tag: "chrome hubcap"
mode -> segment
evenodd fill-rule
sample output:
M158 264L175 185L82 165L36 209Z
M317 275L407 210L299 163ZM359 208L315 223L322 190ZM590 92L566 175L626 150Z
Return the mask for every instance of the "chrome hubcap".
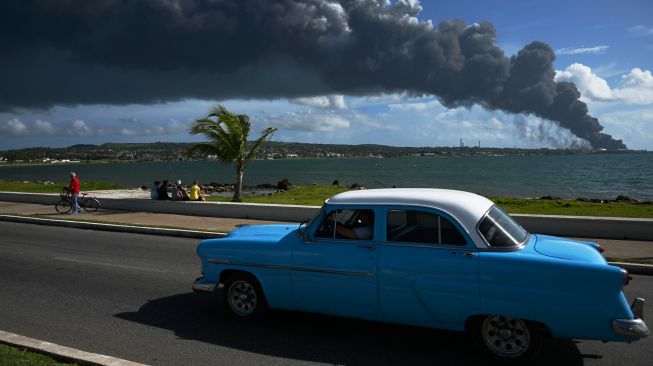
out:
M255 289L249 282L240 280L232 283L228 291L228 302L231 309L237 314L243 316L251 315L255 310L257 303L257 295Z
M486 317L482 325L482 338L488 348L497 355L504 357L518 357L526 352L530 343L530 335L526 325L521 319L499 316Z

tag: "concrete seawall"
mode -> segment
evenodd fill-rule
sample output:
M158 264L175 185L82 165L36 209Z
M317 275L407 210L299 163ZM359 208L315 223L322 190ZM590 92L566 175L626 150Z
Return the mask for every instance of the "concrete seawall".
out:
M117 199L101 198L101 208L115 210L168 213L196 216L236 218L278 221L299 222L310 219L316 215L320 208L316 206L302 206L240 203L194 202L153 201L142 199ZM613 218L514 214L513 215L529 232L562 236L585 237L612 239L653 240L653 219ZM0 201L46 204L55 204L59 199L59 195L7 192L0 192Z

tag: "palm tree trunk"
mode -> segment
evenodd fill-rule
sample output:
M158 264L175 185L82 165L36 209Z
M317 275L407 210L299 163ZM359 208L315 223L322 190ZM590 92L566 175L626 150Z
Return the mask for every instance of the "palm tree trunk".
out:
M236 170L236 183L235 192L232 201L235 202L239 202L242 200L243 182L244 170L244 166L237 165Z

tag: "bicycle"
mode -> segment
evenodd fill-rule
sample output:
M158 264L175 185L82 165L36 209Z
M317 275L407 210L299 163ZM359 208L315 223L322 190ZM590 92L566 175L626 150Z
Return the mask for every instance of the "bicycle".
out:
M60 194L60 200L55 204L55 208L58 213L63 214L69 213L72 210L73 206L72 198L70 192L66 186ZM100 206L100 202L95 198L91 196L87 197L88 193L86 192L80 192L80 197L78 197L78 204L87 212L94 212L98 210Z

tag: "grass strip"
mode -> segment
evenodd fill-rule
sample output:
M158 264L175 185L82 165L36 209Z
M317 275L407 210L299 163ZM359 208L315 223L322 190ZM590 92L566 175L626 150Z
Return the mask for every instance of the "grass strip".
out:
M653 204L648 204L627 203L619 202L610 202L598 203L577 201L579 200L547 199L531 199L509 198L492 198L492 200L509 213L520 214L531 214L554 215L577 216L618 217L641 218L653 218Z
M509 213L518 214L531 214L577 216L616 217L641 218L653 218L653 204L644 204L613 202L598 203L573 200L557 199L500 198L491 197L492 200ZM311 186L296 186L287 191L278 192L270 195L250 195L244 196L242 202L253 203L308 205L321 206L327 198L347 190L347 188L322 185L313 185ZM231 201L230 197L209 196L206 200L226 202Z
M42 366L65 365L77 365L73 363L61 362L49 356L10 346L4 344L0 344L0 364L4 366Z
M25 193L57 193L61 192L63 187L68 185L69 182L56 182L53 184L45 184L43 183L26 181L22 182L14 181L4 181L0 180L0 191L18 192ZM113 183L105 182L97 182L92 181L88 182L82 182L80 186L82 191L101 190L122 189L126 187Z

